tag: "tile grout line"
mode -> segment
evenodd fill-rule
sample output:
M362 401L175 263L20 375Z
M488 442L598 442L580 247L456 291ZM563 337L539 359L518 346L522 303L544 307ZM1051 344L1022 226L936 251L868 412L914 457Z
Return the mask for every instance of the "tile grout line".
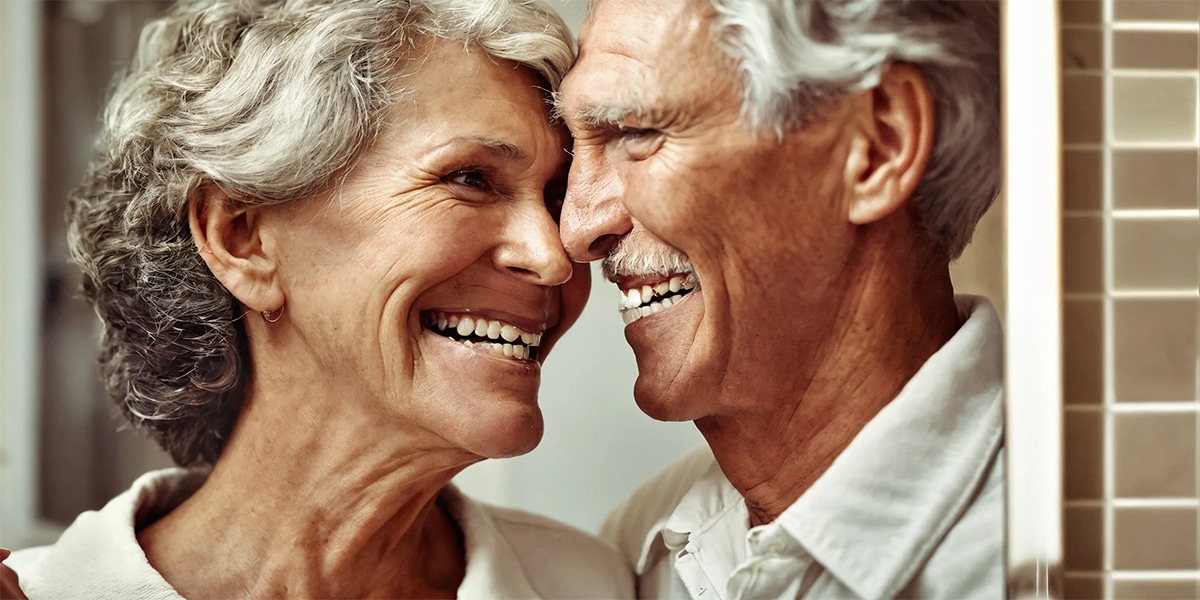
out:
M1115 495L1115 444L1113 404L1115 400L1114 385L1114 304L1111 296L1113 272L1113 258L1112 254L1113 230L1111 217L1104 217L1102 227L1103 288L1104 292L1103 309L1104 342L1103 373L1103 485L1102 490L1103 498L1103 597L1109 599L1113 598L1113 578L1115 546L1114 535L1115 512L1112 502ZM1112 46L1113 0L1104 0L1102 10L1102 113L1103 130L1102 145L1102 206L1107 215L1112 213L1113 124L1114 118L1113 109Z
M1183 569L1181 570L1128 570L1119 572L1114 574L1114 579L1131 581L1142 580L1160 581L1165 580L1169 581L1180 580L1184 581L1193 579L1200 578L1200 569L1196 570L1191 570Z
M1178 402L1115 402L1109 409L1116 414L1152 414L1175 413L1194 413L1198 411L1197 403L1185 401Z
M1200 32L1200 24L1183 21L1117 21L1106 18L1105 25L1111 25L1110 31L1135 32L1179 32L1183 33L1194 32Z
M1200 508L1200 499L1196 498L1115 498L1113 504L1119 508ZM1103 508L1105 501L1100 499L1074 499L1064 501L1064 505L1068 508Z
M1200 219L1200 209L1115 209L1110 212L1100 209L1069 209L1063 211L1063 218L1110 217L1123 220L1149 220L1172 221L1190 221Z
M1145 68L1124 67L1111 69L1111 75L1116 77L1147 78L1151 77L1162 78L1195 79L1200 78L1196 70L1188 68ZM1078 76L1101 77L1106 72L1101 68L1062 67L1063 76Z
M1092 413L1108 410L1117 414L1165 414L1176 413L1181 414L1200 413L1200 403L1188 401L1164 402L1146 402L1129 401L1125 402L1116 402L1110 408L1100 404L1070 404L1063 406L1066 413Z
M1112 218L1118 219L1135 220L1195 220L1200 218L1200 209L1112 209L1110 214Z
M1080 142L1069 142L1063 144L1063 150L1068 152L1101 151L1107 148L1119 151L1188 151L1200 148L1200 144L1195 141L1113 141L1108 143Z
M1189 289L1179 288L1172 290L1114 290L1109 294L1115 299L1181 299L1186 300L1200 298L1200 291ZM1105 294L1101 292L1069 292L1063 294L1065 301L1099 301L1105 299Z
M1065 31L1105 31L1106 27L1111 24L1111 29L1124 32L1177 32L1184 33L1200 31L1200 25L1193 24L1186 21L1152 20L1131 20L1115 21L1110 18L1100 23L1074 22L1061 24L1061 29Z
M1196 354L1196 362L1194 366L1194 385L1195 401L1193 405L1197 409L1197 413L1194 417L1195 442L1196 446L1200 446L1200 309L1197 309L1197 322L1193 347ZM1198 518L1196 528L1197 539L1195 548L1197 560L1196 569L1200 571L1200 518ZM1200 144L1200 102L1196 101L1194 117L1198 144ZM1195 486L1194 493L1200 499L1200 460L1197 459L1195 469ZM1196 98L1200 101L1200 48L1197 48L1197 55L1198 65L1195 72L1198 78L1196 89ZM1196 183L1200 190L1200 153L1198 153ZM1194 590L1196 597L1200 598L1200 574L1196 579ZM1200 198L1197 198L1197 210L1200 211ZM1196 290L1200 295L1200 280ZM1198 14L1198 23L1200 23L1200 14ZM1200 247L1195 250L1200 253Z
M1200 570L1188 570L1125 570L1115 575L1115 579L1124 580L1188 580L1200 577ZM1070 577L1100 578L1105 576L1105 572L1098 570L1079 570L1070 572Z

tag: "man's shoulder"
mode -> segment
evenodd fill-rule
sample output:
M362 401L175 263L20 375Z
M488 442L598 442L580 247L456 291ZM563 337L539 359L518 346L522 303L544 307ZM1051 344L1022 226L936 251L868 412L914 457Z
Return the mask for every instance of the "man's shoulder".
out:
M678 459L640 485L632 494L611 512L601 529L600 537L618 549L631 566L636 566L648 533L671 514L695 483L713 468L715 460L709 447L705 444Z
M968 598L983 598L1000 597L1004 591L1004 504L1005 500L1004 473L1004 451L1002 447L994 457L986 476L981 483L976 495L944 537L906 593L901 595L917 597Z

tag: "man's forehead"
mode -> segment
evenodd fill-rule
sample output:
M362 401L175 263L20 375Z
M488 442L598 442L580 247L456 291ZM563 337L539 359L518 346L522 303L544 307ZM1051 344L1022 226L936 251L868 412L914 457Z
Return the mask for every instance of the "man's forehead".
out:
M680 52L689 52L695 48L688 48L697 42L696 36L703 25L705 35L714 12L709 0L599 0L592 7L581 29L579 40L579 59L581 63L594 54L613 54L628 57L652 66L678 58Z
M709 43L707 32L710 17L702 8L712 6L707 0L601 0L594 4L582 28L579 40L579 57L563 84L562 108L571 108L593 104L636 104L645 99L646 92L666 82L683 66L705 60ZM701 27L705 27L703 39L696 39Z

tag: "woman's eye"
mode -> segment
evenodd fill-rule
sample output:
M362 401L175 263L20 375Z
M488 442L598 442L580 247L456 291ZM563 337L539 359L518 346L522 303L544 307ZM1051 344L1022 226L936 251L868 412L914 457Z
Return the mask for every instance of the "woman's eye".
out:
M664 139L660 131L651 129L631 128L624 128L620 130L619 144L632 161L642 160L654 154L662 145Z
M555 185L547 188L544 193L544 199L547 210L555 223L559 223L565 199L565 185Z
M464 170L453 173L446 179L451 182L483 190L489 190L490 186L484 173L477 170Z

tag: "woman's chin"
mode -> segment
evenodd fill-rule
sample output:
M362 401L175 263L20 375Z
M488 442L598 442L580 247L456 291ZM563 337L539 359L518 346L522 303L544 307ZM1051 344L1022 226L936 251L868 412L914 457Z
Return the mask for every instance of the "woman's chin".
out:
M423 373L418 376L414 397L419 404L409 410L412 417L423 422L435 433L466 451L485 458L511 457L527 453L540 443L544 428L542 412L538 404L538 390L540 382L540 365L531 360L516 360L499 356L427 332L422 338L422 357Z
M459 442L464 449L484 458L505 458L523 455L533 450L541 441L544 431L544 424L541 412L535 405L523 407L527 410L508 410L504 414L482 415L464 431Z

